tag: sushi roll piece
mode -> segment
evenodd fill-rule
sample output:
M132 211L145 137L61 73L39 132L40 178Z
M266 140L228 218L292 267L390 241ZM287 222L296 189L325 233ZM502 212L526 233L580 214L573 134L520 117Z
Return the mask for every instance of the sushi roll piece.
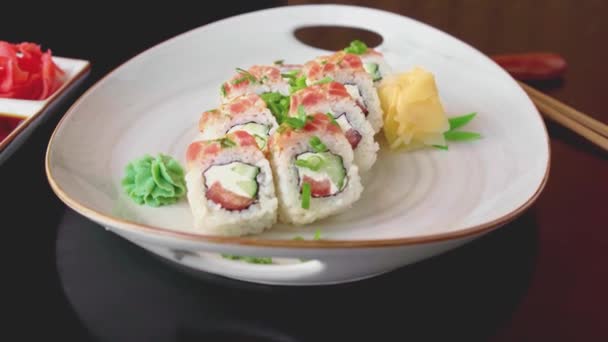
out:
M203 232L214 235L235 236L259 233L276 223L278 205L274 187L272 170L268 161L258 146L254 137L245 131L236 131L216 140L192 142L186 152L187 173L185 177L187 185L187 196L194 219L194 226Z
M327 114L318 113L310 116L303 115L292 118L280 127L270 139L269 143L271 158L271 164L275 174L275 179L279 201L279 220L285 223L306 224L342 211L348 208L360 197L362 190L358 168L353 161L353 149L339 127Z
M239 96L251 93L257 94L270 93L276 92L286 96L289 95L289 83L281 76L281 70L276 66L255 65L246 70L237 67L237 73L229 80L223 83L220 88L221 102L226 103Z
M392 73L392 69L385 59L382 53L378 51L371 48L367 48L366 52L360 55L364 68L370 75L375 86L377 87L381 81L381 80Z
M364 68L361 58L357 55L342 51L338 51L332 55L319 57L306 63L302 70L307 79L306 81L308 85L313 85L328 80L332 80L343 84L351 96L358 104L373 128L374 132L378 132L382 127L383 123L380 102L371 76Z
M325 113L331 115L332 119L339 125L352 148L354 152L354 160L361 174L371 169L376 160L376 156L379 146L374 140L374 131L370 124L366 119L360 108L346 90L345 86L337 82L330 82L311 86L295 92L291 97L290 112L289 116L297 116L301 106L306 113Z
M217 109L204 112L199 121L200 140L211 140L220 138L229 133L237 131L246 131L255 138L259 148L263 151L267 151L267 142L269 135L273 134L278 126L275 118L267 107L266 104L257 94L252 93L237 97L231 101L222 105Z
M375 85L378 86L380 81L392 72L391 68L385 60L383 54L377 50L370 48L362 41L358 40L354 40L347 47L342 50L345 52L355 54L359 56L362 60L364 69L370 74Z

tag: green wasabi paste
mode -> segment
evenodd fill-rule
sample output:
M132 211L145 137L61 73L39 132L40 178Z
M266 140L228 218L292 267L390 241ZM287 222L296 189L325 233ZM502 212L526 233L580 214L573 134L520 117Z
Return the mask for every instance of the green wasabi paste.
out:
M183 169L176 160L169 156L160 154L155 158L146 154L146 155L129 163L125 168L126 175L122 182L123 189L132 200L141 205L145 204L149 206L156 207L175 203L186 194L186 188Z

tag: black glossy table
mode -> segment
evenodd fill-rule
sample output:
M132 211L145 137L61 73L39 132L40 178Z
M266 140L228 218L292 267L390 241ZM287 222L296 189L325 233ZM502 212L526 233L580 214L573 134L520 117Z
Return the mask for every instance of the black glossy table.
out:
M235 1L218 3L216 9L203 11L185 4L171 6L146 4L146 15L139 9L116 8L100 2L69 14L70 5L50 3L30 14L22 4L20 17L8 4L1 11L14 14L0 22L0 39L41 41L58 55L92 60L94 69L82 89L32 134L32 138L0 168L2 222L6 269L2 278L4 292L2 340L149 341L246 341L402 340L523 341L559 340L608 341L605 317L608 250L606 199L608 167L606 155L557 125L548 123L552 146L552 172L546 189L536 205L511 224L463 248L385 275L356 283L324 287L296 288L255 285L211 275L191 275L170 265L65 208L48 187L43 166L44 151L53 128L72 101L90 84L132 55L171 36L227 15L279 3L270 1ZM563 81L537 85L545 91L605 120L602 101L608 49L600 40L608 34L607 5L600 1L403 1L360 2L412 16L451 32L487 53L548 49L564 54L571 64Z

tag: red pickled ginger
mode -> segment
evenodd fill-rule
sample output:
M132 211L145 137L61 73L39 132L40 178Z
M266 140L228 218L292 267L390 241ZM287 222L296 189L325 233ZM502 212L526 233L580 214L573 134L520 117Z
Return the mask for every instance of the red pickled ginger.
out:
M5 41L0 41L0 98L9 98L35 100L43 100L50 96L61 86L64 73L52 60L52 53L50 49L43 53L41 47L37 44L25 42L18 44L12 44Z

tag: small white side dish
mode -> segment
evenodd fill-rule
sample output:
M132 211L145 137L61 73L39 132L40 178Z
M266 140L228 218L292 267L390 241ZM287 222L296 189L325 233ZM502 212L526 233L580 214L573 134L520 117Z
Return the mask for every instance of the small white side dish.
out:
M64 80L60 88L56 90L53 94L44 100L30 100L6 98L0 98L0 115L4 115L23 120L4 140L0 141L0 166L18 146L24 143L35 126L43 121L44 117L53 111L53 107L69 94L69 92L77 86L78 82L82 81L90 68L90 64L88 61L61 57L53 57L53 61L65 72Z

